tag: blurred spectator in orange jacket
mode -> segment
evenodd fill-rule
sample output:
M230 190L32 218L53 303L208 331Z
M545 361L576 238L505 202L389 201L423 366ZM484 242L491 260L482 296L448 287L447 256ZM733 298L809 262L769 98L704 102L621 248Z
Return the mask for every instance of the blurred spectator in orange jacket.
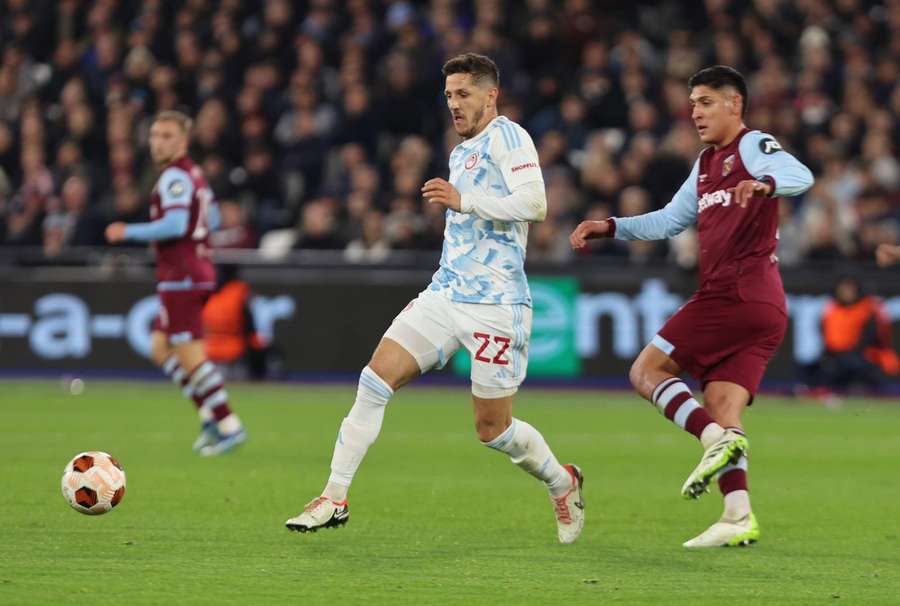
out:
M218 267L219 274L217 288L204 307L202 318L205 334L205 345L208 358L220 366L226 374L234 378L262 378L265 374L265 353L268 344L256 333L253 316L250 307L251 292L249 284L239 279L237 265L222 265Z
M885 375L900 375L900 360L892 346L891 323L881 299L873 295L866 294L858 280L851 276L844 276L837 282L833 298L826 307L822 319L825 352L820 362L822 381L825 387L832 390L843 392L856 382L875 389L881 387Z

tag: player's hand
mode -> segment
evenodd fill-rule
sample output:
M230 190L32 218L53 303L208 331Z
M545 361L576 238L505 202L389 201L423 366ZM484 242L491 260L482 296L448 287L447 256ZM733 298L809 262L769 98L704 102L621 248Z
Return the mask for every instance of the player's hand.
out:
M573 249L578 250L586 246L587 240L596 239L604 236L608 233L610 228L609 224L606 220L598 221L588 220L580 223L573 231L570 235L570 243Z
M439 178L434 178L426 182L421 189L423 197L430 203L437 203L457 212L461 211L461 196L458 190L446 180Z
M109 243L117 243L123 241L125 238L125 229L127 224L123 222L115 222L107 225L105 232L105 237Z
M880 267L887 267L899 261L900 261L900 245L893 245L886 243L882 243L877 247L875 255L877 263Z
M759 195L768 196L771 189L770 184L755 180L743 180L735 187L727 190L734 197L734 203L738 204L742 208L746 208L748 202L751 197Z

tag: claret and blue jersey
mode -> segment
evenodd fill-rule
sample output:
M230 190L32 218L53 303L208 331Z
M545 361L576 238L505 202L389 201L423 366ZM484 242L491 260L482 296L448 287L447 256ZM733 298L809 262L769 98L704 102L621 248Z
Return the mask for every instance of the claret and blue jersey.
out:
M634 217L615 218L615 238L629 240L669 239L693 224L697 225L700 250L699 263L701 287L728 287L751 276L755 277L749 298L771 302L784 307L784 296L780 278L770 259L776 248L778 219L777 201L760 196L753 197L745 209L733 203L731 190L742 181L755 179L768 182L774 189L772 197L800 195L811 187L814 180L808 168L783 149L771 135L745 129L728 145L720 149L706 148L700 154L688 178L665 207L657 211Z
M434 274L430 288L455 301L469 303L506 304L532 304L524 267L529 223L521 221L486 220L476 215L447 210L443 249L438 271ZM522 127L503 116L498 116L479 134L456 145L449 159L449 181L462 194L473 192L483 196L506 197L520 184L542 180L537 153L530 136Z

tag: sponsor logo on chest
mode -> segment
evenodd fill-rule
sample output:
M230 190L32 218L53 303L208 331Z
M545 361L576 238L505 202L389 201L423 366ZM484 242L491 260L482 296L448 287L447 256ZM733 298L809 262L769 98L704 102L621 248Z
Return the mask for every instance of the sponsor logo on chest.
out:
M718 191L705 193L698 201L698 213L701 213L712 206L719 205L726 207L730 205L732 197L731 193L725 190L716 190Z

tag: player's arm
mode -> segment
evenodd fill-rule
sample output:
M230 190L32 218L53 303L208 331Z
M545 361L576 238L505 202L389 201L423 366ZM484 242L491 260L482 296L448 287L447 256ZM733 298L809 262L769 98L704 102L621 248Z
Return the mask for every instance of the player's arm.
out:
M214 199L210 203L207 209L207 225L210 232L217 231L221 223L221 216L218 204Z
M164 240L186 236L190 217L189 210L194 191L193 182L187 172L177 167L169 167L161 174L157 187L160 198L162 217L152 222L131 224L115 223L108 226L106 232L107 240L113 243L125 240L145 242Z
M436 178L426 182L422 189L423 197L431 203L439 203L454 211L469 214L475 214L484 219L517 222L541 222L546 216L547 206L543 180L520 184L509 195L502 197L495 197L469 192L462 194L451 184L444 179Z
M467 214L474 214L484 219L514 222L540 222L546 218L547 208L546 193L537 153L533 143L526 131L516 126L502 126L503 132L492 140L490 150L491 158L500 171L509 192L506 196L491 196L475 192L460 193L450 184L442 179L432 179L423 186L423 196L430 201L441 203L455 211Z
M894 245L887 243L881 243L876 250L876 261L880 267L887 267L900 261L900 245Z
M508 196L500 197L492 197L469 192L461 195L461 212L469 214L475 214L484 219L493 220L529 222L540 222L545 219L547 210L546 194L543 180L520 184Z
M742 181L732 190L736 204L744 207L752 196L763 194L769 197L788 197L798 195L808 190L814 184L814 178L810 170L792 155L784 150L773 136L757 131L753 131L746 134L740 141L739 150L743 164L755 180Z
M182 208L175 208L166 212L163 217L155 221L142 223L127 224L119 222L110 224L105 231L108 242L114 243L126 240L145 242L164 240L181 237L187 233L189 221L189 212Z
M588 240L603 237L612 237L623 240L657 240L670 238L680 233L696 222L697 212L697 182L699 163L699 158L695 163L689 176L666 206L659 210L632 217L614 217L601 221L582 221L570 235L570 244L575 249L582 249Z

